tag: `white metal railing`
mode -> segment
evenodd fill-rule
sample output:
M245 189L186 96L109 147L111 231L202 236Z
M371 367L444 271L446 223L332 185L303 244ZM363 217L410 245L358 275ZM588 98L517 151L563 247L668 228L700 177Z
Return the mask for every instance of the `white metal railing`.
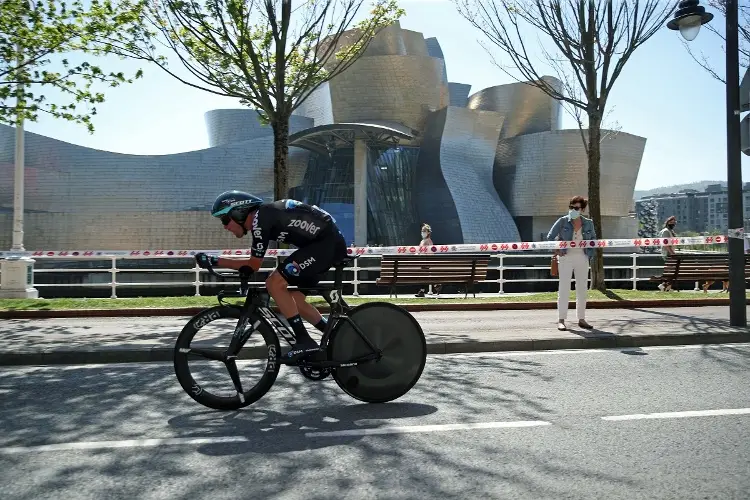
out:
M195 296L200 296L202 287L222 285L239 285L239 281L204 281L200 278L208 272L194 264L190 267L180 268L118 267L118 260L157 260L166 258L175 259L175 256L111 256L105 255L80 257L60 256L34 256L37 261L61 260L66 261L109 261L109 267L79 268L34 268L34 275L64 274L73 275L80 273L87 275L87 282L81 283L34 283L35 288L71 287L110 288L112 298L117 298L118 289L129 287L194 287ZM538 276L549 270L549 260L553 254L524 254L520 253L490 255L498 259L498 264L489 268L498 272L498 278L481 280L477 283L495 283L499 294L505 293L505 284L512 283L555 282L559 279L547 274L542 279ZM629 270L627 277L615 277L605 278L605 282L629 282L633 290L637 290L639 282L648 280L659 271L640 277L638 271L642 269L662 270L663 265L640 265L639 259L649 258L656 261L655 254L634 253L630 254L619 253L605 254L605 270ZM353 296L360 296L360 285L375 284L376 279L366 280L360 279L362 271L380 271L380 266L359 266L360 262L369 259L381 259L381 255L361 255L351 266L343 270L352 272L352 279L343 281L344 284L353 286ZM189 279L180 281L158 280L136 281L118 280L119 277L131 273L143 273L167 275L183 274L190 275ZM507 259L536 259L544 265L506 265ZM507 271L518 271L537 274L530 277L506 278ZM607 260L618 259L630 258L629 265L607 265ZM266 257L275 261L274 267L262 267L260 271L273 271L281 257ZM256 280L252 285L260 286L264 283ZM331 284L333 281L321 281L322 284ZM101 274L102 279L91 278ZM694 289L698 290L697 282Z

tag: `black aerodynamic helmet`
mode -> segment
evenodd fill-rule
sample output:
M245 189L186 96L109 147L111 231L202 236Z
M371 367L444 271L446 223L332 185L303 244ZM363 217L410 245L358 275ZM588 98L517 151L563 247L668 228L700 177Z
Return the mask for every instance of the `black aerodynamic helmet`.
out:
M227 191L219 195L214 202L211 211L212 216L216 217L221 219L224 225L228 224L230 218L242 226L250 213L264 203L262 199L251 194L241 191L233 190Z

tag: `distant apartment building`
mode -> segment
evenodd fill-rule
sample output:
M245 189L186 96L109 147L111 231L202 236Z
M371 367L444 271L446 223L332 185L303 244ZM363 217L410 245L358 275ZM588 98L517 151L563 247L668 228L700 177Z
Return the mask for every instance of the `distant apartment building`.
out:
M660 194L649 196L636 201L636 210L645 201L655 201L657 205L657 218L660 225L670 216L676 216L678 232L692 231L700 233L709 232L726 232L728 228L728 200L726 188L719 184L714 184L706 187L703 192L695 190L684 190L678 193ZM744 226L750 230L750 183L746 183L743 187L743 204Z

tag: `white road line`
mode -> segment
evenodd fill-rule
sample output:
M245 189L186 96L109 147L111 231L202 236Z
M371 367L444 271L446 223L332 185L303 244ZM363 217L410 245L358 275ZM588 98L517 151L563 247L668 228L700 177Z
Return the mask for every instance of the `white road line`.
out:
M728 409L706 410L656 413L609 416L601 417L602 420L613 421L638 420L647 419L659 419L682 418L709 416L737 415L750 414L750 408L741 408L737 409Z
M0 448L0 454L11 454L39 452L85 450L104 449L150 447L173 445L187 445L244 442L248 442L249 438L242 436L228 436L224 437L186 438L141 439L137 440L105 441L75 442L33 446L24 446Z
M136 448L169 446L251 442L250 438L243 436L219 436L215 437L191 438L166 438L108 441L96 441L61 443L32 446L19 446L0 448L0 455L45 452L56 452L86 450L96 450L126 448ZM510 421L506 422L489 422L462 424L455 424L408 426L358 429L324 432L311 432L305 433L305 437L312 437L359 436L377 434L388 434L422 432L432 432L456 430L499 428L510 428L544 426L553 424L543 421Z
M549 422L543 421L508 421L504 422L488 422L457 424L428 425L400 426L356 429L335 431L315 432L304 433L306 437L330 437L353 436L375 435L392 434L437 432L460 430L500 428L510 428L531 427L553 425Z
M750 347L750 343L729 343L725 344L696 344L672 346L649 346L645 347L577 349L541 350L515 351L492 351L472 353L457 353L434 355L444 357L448 356L455 357L497 357L520 356L553 355L582 354L590 354L594 353L598 354L649 351L674 350L689 350L706 349L717 350L739 348L746 348Z

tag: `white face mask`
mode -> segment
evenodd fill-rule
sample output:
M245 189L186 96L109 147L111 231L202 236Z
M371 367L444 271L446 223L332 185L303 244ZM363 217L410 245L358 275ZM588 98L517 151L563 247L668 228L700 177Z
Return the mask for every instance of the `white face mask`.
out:
M575 219L579 217L580 215L579 211L578 211L574 209L570 209L569 212L569 216L571 219Z
M422 239L423 238L427 238L428 234L427 232L421 232Z

